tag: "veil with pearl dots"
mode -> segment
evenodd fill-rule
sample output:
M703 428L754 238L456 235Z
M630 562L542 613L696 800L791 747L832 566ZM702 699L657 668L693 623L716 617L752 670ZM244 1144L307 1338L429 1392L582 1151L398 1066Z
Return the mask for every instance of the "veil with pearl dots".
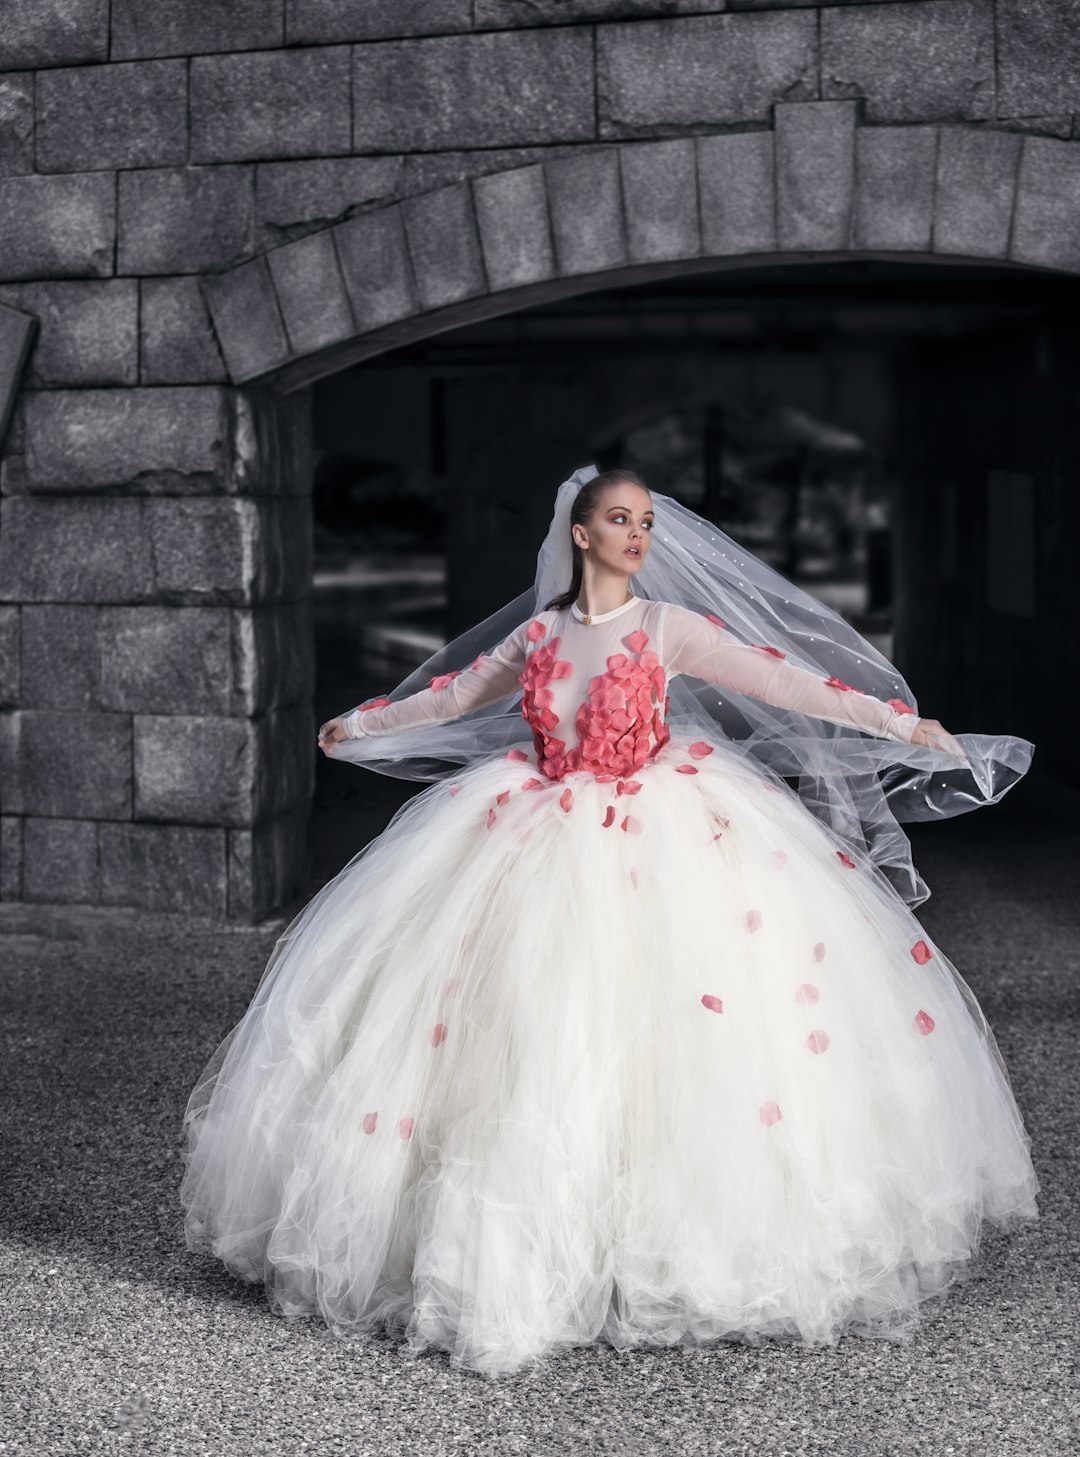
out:
M668 728L710 740L753 758L775 786L786 784L847 848L865 856L911 907L931 894L915 868L901 822L948 817L997 802L1029 769L1034 745L1020 737L963 732L947 735L937 749L870 735L681 674L669 680ZM668 496L653 490L654 524L647 555L631 584L636 595L677 604L715 618L740 642L773 648L795 666L918 713L917 700L899 670L843 617L785 578L706 519ZM520 690L454 720L349 740L335 746L334 756L396 777L433 781L452 776L467 765L502 751L522 738ZM428 658L382 697L394 702L427 687L434 676L466 669L479 653L488 652L569 585L571 574L570 508L578 491L599 469L583 465L560 485L531 586Z

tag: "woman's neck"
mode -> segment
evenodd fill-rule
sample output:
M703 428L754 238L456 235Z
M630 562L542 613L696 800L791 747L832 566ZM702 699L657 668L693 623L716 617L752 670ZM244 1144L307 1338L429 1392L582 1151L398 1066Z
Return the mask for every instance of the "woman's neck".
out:
M629 577L620 575L614 579L598 580L590 581L586 578L583 582L575 603L582 613L593 616L598 616L625 604L633 594L629 584Z

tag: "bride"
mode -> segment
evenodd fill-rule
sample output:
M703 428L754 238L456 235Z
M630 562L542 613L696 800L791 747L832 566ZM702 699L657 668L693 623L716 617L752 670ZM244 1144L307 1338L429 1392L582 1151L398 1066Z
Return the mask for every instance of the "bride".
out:
M276 1314L320 1317L336 1334L391 1329L411 1353L441 1348L455 1365L495 1376L565 1348L788 1338L811 1347L855 1336L910 1340L923 1302L967 1274L986 1222L1005 1230L1038 1216L1030 1146L995 1039L969 986L912 912L927 895L898 821L951 815L996 802L1028 769L1033 746L1020 738L952 733L920 714L899 672L846 622L633 472L583 467L561 486L532 587L452 642L388 693L324 723L317 740L326 755L429 783L309 902L279 939L246 1012L212 1057L188 1099L182 1191L187 1245L264 1288Z

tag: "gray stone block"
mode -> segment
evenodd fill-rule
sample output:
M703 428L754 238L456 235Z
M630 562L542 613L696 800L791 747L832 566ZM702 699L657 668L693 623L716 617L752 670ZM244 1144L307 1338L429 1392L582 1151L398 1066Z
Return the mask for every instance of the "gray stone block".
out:
M108 60L108 0L5 0L3 26L0 30L0 71Z
M198 278L182 277L144 280L140 282L141 306L139 314L141 379L144 384L154 385L221 382L227 380L227 372Z
M70 172L119 168L156 167L185 162L187 155L187 61L146 61L42 71L37 74L36 105L36 169L41 172Z
M536 164L478 178L471 184L486 274L492 291L521 287L555 277L555 263L543 167Z
M29 176L0 178L0 281L108 276L112 273L115 232L115 178L107 173L84 173L58 176Z
M634 263L664 261L696 256L701 251L694 141L690 137L656 142L627 143L618 148L630 262Z
M519 145L591 140L595 135L592 37L587 28L569 27L547 31L486 33L355 46L353 53L354 150L372 152Z
M498 148L405 155L402 196L411 196L462 181L471 181L497 173L507 172L568 156L578 155L581 150L579 144L557 145L542 147Z
M219 166L121 172L119 179L119 271L133 275L198 273L229 267L252 255L254 243L254 169L244 166Z
M776 106L775 124L778 246L789 250L844 249L849 245L854 178L855 103L839 101Z
M0 900L7 902L22 900L22 849L24 819L14 816L0 817Z
M1023 117L996 117L980 125L1000 130L1028 132L1068 139L1073 136L1073 117L1071 113L1056 113L1048 115Z
M0 709L18 706L21 694L21 625L20 608L16 606L1 606L0 611Z
M696 138L703 251L707 255L719 256L772 251L776 246L776 223L774 157L774 138L771 131L757 131Z
M420 302L425 309L440 308L487 292L487 282L471 191L469 184L456 184L434 192L407 199L401 204L414 277Z
M225 830L172 825L132 824L102 824L99 831L102 903L107 904L223 920L227 909L227 851Z
M149 6L142 0L112 0L110 57L112 61L157 56L184 56L203 53L268 48L280 45L283 34L283 11L286 0L231 0L224 5L218 0L156 0Z
M223 56L196 56L191 63L191 161L218 162L245 159L346 154L353 150L350 128L350 48L345 46L296 50L262 51Z
M34 317L40 325L26 371L25 383L32 388L137 384L138 375L138 284L128 279L22 283L0 286L0 302Z
M339 259L359 334L367 332L415 314L420 307L406 237L402 206L398 204L359 216L334 228Z
M933 245L936 252L974 256L1005 258L1008 247L1018 168L1023 139L1020 135L961 127L940 127L939 138Z
M403 157L349 157L258 164L256 171L256 208L257 248L268 250L343 221L372 206L389 204L401 194L404 171Z
M146 716L137 716L134 721L135 815L136 820L234 826L248 826L257 819L258 753L258 729L251 720L213 716Z
M229 855L229 920L251 924L262 919L277 907L287 902L304 887L310 873L310 852L308 843L309 809L306 805L247 830L230 829L228 833Z
M1012 116L1080 110L1080 28L1075 0L1000 0L996 7L997 81L997 115Z
M352 337L356 332L345 286L338 263L332 233L328 230L285 245L270 252L267 257L288 339L295 355L311 353Z
M15 410L17 395L38 329L37 322L33 317L0 302L0 443L4 440Z
M231 377L237 383L265 374L285 362L290 353L266 258L262 256L223 274L209 276L200 282L213 321L214 329Z
M624 20L636 17L646 18L690 13L711 12L737 7L728 0L473 0L476 28L529 27L545 24L565 24L570 21ZM769 0L770 5L781 3L786 7L801 0Z
M936 127L862 127L856 131L856 186L852 238L857 247L870 249L930 251L937 139Z
M53 709L63 711L90 710L100 707L98 689L97 608L92 606L28 605L22 608L22 683L21 706L30 709Z
M97 904L100 898L100 881L98 857L98 825L94 820L27 818L24 823L24 855L22 899L31 902L62 904Z
M916 121L978 119L994 115L994 44L992 0L908 0L904 2L821 9L821 92L823 99L864 98L866 121Z
M287 43L309 45L459 32L471 30L471 0L289 0Z
M244 491L258 482L250 430L240 431L232 390L218 386L170 386L129 389L30 392L25 398L25 489L31 493L192 494Z
M311 505L304 497L261 503L248 499L192 499L158 499L146 503L156 569L155 588L159 599L179 605L227 604L241 606L264 602L293 600L309 595L311 576Z
M9 497L0 502L0 600L30 602L132 602L153 600L156 590L153 555L141 500L57 500Z
M0 716L0 780L5 786L5 808L9 813L85 819L130 817L132 805L132 744L131 721L127 716L88 712L70 713L20 710Z
M614 148L584 150L580 155L555 160L545 165L552 229L559 274L563 276L594 272L621 266L628 261L618 154Z
M773 101L811 99L817 95L816 16L791 9L771 13L705 16L602 26L596 31L599 135L605 138L669 135L676 131L724 124L766 121Z
M100 661L100 702L105 709L154 714L228 714L231 710L231 622L228 608L108 607L101 609L97 624L97 655Z
M35 170L33 149L34 129L33 76L28 73L10 73L0 76L0 175L15 175L31 173Z
M236 611L232 614L231 653L231 697L227 711L235 715L251 715L296 701L310 699L314 686L315 649L310 598L288 604Z
M144 821L172 821L246 827L310 800L316 748L314 719L309 703L279 709L258 720L202 716L138 716L134 722L135 818Z
M1026 136L1022 140L1012 237L1008 255L1012 260L1080 272L1080 146L1072 142Z

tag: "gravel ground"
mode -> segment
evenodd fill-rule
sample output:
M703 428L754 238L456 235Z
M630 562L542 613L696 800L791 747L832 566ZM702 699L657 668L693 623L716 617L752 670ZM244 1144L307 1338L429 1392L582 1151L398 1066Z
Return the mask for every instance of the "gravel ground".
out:
M246 1006L282 922L247 933L166 921L7 907L3 919L3 1179L0 1197L1 1453L358 1454L529 1453L850 1454L1069 1454L1080 1449L1080 1242L1077 1030L1080 1019L1080 799L1030 777L1000 805L954 821L910 827L916 862L934 892L918 915L974 988L999 1039L1031 1137L1042 1186L1040 1223L1010 1237L988 1231L970 1279L928 1306L916 1339L905 1347L847 1337L836 1347L812 1352L777 1341L754 1347L725 1343L697 1350L582 1348L498 1381L454 1372L440 1352L409 1359L391 1339L336 1339L314 1320L287 1323L270 1314L261 1289L236 1281L215 1262L186 1252L178 1201L180 1121L187 1094L213 1048ZM356 815L357 845L378 827Z

